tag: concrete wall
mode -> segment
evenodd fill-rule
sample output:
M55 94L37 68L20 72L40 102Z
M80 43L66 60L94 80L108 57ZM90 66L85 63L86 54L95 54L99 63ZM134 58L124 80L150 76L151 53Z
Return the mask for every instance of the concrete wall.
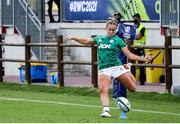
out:
M9 46L4 46L4 50L3 55L4 58L15 59L20 59L24 60L25 58L25 51L24 47L16 46L17 47ZM20 62L3 62L3 66L5 67L5 75L8 76L19 76L20 74L20 72L18 68L20 66ZM13 29L9 28L7 31L7 34L5 36L5 43L16 43L14 44L20 43L24 43L24 38L22 36L15 34L11 33L13 32ZM32 53L33 55L32 59L35 59L36 61L37 57L33 54L35 53Z
M173 74L172 75L173 81L173 85L176 86L180 85L180 69L173 69ZM172 50L172 64L176 65L180 65L180 60L179 62L180 58L180 50ZM173 43L172 41L172 45L175 45L180 46L180 38L176 38L172 39Z
M5 58L18 59L24 59L25 54L24 54L25 52L23 47L19 47L5 46L5 48L4 46L5 50L3 54L4 59ZM19 75L19 72L18 67L20 63L14 62L4 62L3 64L5 68L5 75L8 76L12 76L10 75L17 76ZM5 42L8 43L23 43L24 41L22 37L17 35L6 35L5 38Z

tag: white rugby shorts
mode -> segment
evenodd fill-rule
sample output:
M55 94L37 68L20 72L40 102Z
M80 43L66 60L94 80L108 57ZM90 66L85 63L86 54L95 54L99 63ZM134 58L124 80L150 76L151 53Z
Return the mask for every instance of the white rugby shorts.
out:
M103 69L99 70L98 74L100 75L103 74L107 75L113 78L116 78L125 73L130 72L130 70L129 69L125 69L123 65L119 65L121 66L115 66Z

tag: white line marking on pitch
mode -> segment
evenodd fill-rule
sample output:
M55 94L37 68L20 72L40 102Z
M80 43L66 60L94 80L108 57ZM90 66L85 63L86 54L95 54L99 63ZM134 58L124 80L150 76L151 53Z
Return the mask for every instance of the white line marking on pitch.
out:
M39 103L44 103L53 104L68 105L82 107L98 108L102 108L102 106L98 106L90 105L82 104L68 103L64 102L52 101L48 101L38 100L28 99L14 98L4 97L0 97L0 100L4 100L15 101L32 102ZM173 113L167 112L153 111L142 110L136 109L131 109L131 111L140 112L149 113L158 114L171 115L180 116L180 113ZM110 108L115 109L116 109L118 108L112 107Z

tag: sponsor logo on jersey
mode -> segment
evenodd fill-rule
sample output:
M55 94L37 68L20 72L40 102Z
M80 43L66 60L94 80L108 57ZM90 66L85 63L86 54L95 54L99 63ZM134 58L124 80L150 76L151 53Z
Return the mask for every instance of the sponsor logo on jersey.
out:
M111 45L109 44L105 44L101 43L98 48L100 49L101 47L103 49L110 48Z

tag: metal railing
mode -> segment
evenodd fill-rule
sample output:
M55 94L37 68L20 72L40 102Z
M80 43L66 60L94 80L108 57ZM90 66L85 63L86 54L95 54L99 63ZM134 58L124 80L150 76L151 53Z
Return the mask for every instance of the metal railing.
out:
M23 0L17 0L19 1L15 2L14 7L19 9L14 11L15 15L15 25L21 33L23 36L28 35L30 35L33 42L40 42L44 41L44 25L38 18L34 12L28 4L27 1ZM34 48L32 49L36 54L39 59L43 58L42 57L42 49L40 48Z
M43 12L41 8L45 7L44 6L43 2L41 1L36 1L38 5L38 7L36 10L36 11L32 9L27 0L0 0L1 4L2 14L1 13L2 22L2 26L8 27L13 25L20 35L21 34L24 38L26 35L30 35L33 42L40 42L44 41L44 23L40 22L42 21L42 12ZM36 53L37 57L41 59L43 55L42 56L42 52L41 48L32 48L33 52ZM43 5L41 5L42 3ZM36 12L37 11L39 12ZM36 14L37 13L39 14Z

